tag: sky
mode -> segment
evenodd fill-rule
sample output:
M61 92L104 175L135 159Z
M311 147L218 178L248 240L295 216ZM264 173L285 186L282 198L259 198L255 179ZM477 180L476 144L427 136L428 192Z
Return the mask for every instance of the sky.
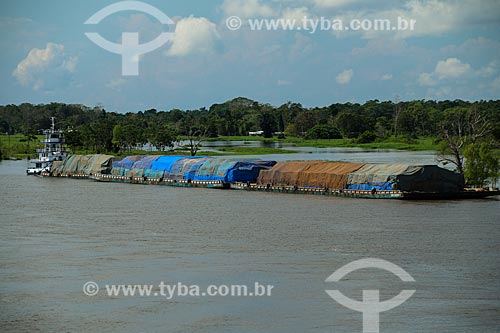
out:
M0 104L64 102L90 106L101 105L108 111L131 112L155 108L159 110L200 108L241 96L278 106L290 100L310 107L349 102L363 103L368 100L464 99L470 101L500 99L500 1L480 0L411 0L405 1L315 0L148 0L143 2L156 8L171 19L170 24L163 24L153 15L135 9L115 12L94 25L84 23L101 9L119 1L5 0L0 3L0 71L1 77ZM159 48L132 58L138 66L138 76L122 75L122 55L110 52L97 45L86 36L85 32L98 32L104 39L117 44L122 44L122 33L139 33L139 44L155 40L161 33L169 33L168 41ZM399 18L407 23L414 19L414 29L390 29L386 31L373 29L376 20L389 20L394 28ZM255 29L252 23L258 22L294 22L294 29ZM348 29L353 21L367 23L366 29ZM238 17L242 26L236 30L234 17ZM336 22L336 29L328 29L328 23ZM313 22L318 22L316 31L311 30Z

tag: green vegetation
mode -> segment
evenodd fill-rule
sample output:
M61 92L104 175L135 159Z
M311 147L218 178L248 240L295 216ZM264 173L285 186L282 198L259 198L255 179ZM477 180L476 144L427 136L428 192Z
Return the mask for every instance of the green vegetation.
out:
M36 157L35 151L34 153L35 148L39 146L39 142L43 137L42 135L34 136L26 136L22 134L7 135L3 134L0 137L0 156L4 158L4 159L8 158L21 159L29 157Z
M486 112L479 110L475 105L469 108L457 107L445 110L444 115L444 120L440 123L443 142L441 148L441 161L453 164L458 172L464 175L467 185L478 186L483 186L489 182L496 182L500 172L499 147L496 129L497 123L492 123L490 117Z
M208 156L243 155L255 155L278 154L289 154L296 153L296 151L277 148L259 147L222 147L217 149L217 152L213 151L202 151L199 155ZM124 157L128 155L162 155L166 154L171 155L182 155L180 156L190 155L189 149L182 149L178 148L178 149L166 151L153 151L137 150L133 150L126 152L121 152L117 153L109 152L107 153L119 157ZM87 154L92 153L91 151L81 150L77 150L74 154Z
M326 124L318 124L313 127L307 131L304 137L304 138L309 140L314 139L312 140L323 139L338 139L342 138L342 136L338 129L334 126Z
M471 144L466 147L464 151L464 156L466 160L465 165L465 178L468 184L479 186L484 186L488 179L492 179L495 183L500 175L500 163L499 156L485 143L484 142L477 144Z

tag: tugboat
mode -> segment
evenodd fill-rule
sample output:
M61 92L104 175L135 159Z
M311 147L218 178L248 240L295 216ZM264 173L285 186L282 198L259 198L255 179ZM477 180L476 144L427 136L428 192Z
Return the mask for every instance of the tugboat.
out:
M29 165L26 171L27 175L39 175L43 172L49 172L54 161L61 161L65 159L67 155L67 151L65 147L63 147L64 142L63 135L63 130L55 130L55 117L51 117L52 124L50 129L44 130L45 138L41 140L42 148L36 150L39 158L28 161L33 165Z

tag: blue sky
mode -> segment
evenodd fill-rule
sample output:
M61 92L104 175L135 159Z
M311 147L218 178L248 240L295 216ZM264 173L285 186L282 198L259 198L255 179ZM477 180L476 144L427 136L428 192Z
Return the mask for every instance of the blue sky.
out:
M0 2L1 83L0 104L61 102L93 105L102 104L107 110L121 112L135 111L153 108L167 110L174 108L193 109L241 96L276 105L290 101L299 102L307 106L323 106L338 102L363 102L367 100L458 99L475 100L500 98L500 2L487 0L441 1L281 0L217 0L213 1L173 0L145 0L177 22L174 26L162 26L154 17L140 12L124 11L109 16L98 25L88 26L83 23L97 11L118 1L46 1L18 0ZM342 20L346 25L353 19L390 19L392 23L399 17L417 20L413 31L303 31L251 31L247 19L299 19L305 16L310 19ZM160 48L139 57L139 76L122 76L120 55L111 53L97 46L85 36L84 32L97 32L110 41L120 43L122 32L139 32L141 44L154 39L162 32L170 30L173 34L171 41ZM226 19L231 16L239 16L244 23L240 30L232 31L226 27Z

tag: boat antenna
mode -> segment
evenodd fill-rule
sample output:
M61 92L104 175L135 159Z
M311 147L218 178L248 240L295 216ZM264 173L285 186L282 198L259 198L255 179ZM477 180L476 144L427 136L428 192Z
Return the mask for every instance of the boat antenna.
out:
M55 130L55 117L51 117L52 126L51 127L53 133Z

